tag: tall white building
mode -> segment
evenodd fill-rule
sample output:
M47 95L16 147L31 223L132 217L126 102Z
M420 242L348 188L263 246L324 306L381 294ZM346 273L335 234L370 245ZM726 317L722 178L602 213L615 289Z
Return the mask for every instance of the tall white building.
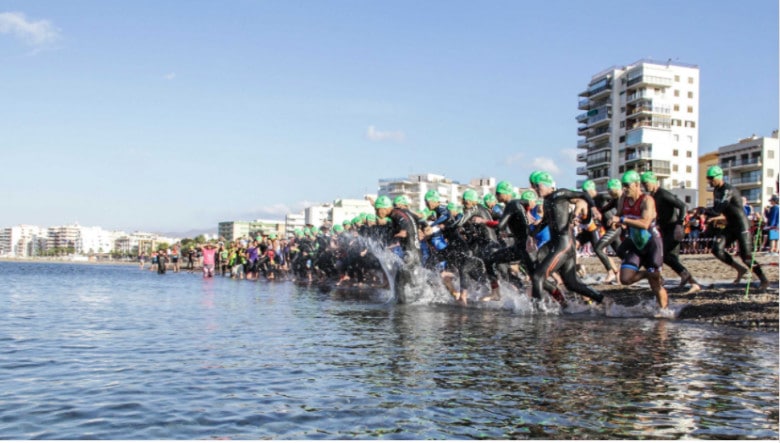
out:
M48 241L47 229L32 225L19 225L0 229L0 256L19 257L27 257L37 255L41 251L46 249Z
M613 66L594 75L585 90L579 94L578 108L584 112L577 116L579 140L577 146L581 150L576 158L584 165L577 168L577 174L586 177L578 181L578 188L586 178L593 179L599 191L605 191L608 178L618 178L627 170L645 171L652 170L659 178L660 185L676 194L686 203L695 204L697 196L699 121L699 68L695 65L669 61L665 63L643 59L625 66Z
M768 206L770 197L777 192L776 185L780 171L780 143L777 130L769 137L760 137L754 136L741 140L737 143L718 148L719 165L724 170L724 180L740 191L742 197L746 197L748 202L757 212L761 213L764 207ZM711 194L707 202L711 204Z

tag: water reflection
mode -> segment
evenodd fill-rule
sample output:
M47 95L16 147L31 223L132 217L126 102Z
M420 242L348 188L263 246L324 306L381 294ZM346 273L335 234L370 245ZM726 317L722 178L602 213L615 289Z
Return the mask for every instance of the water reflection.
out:
M773 438L778 438L778 336L661 320L517 315L509 311L459 308L444 305L398 306L351 296L333 297L314 288L179 275L159 276L132 268L119 271L86 266L19 269L0 262L0 270L11 283L0 288L0 389L0 438L84 438L189 439L210 438L275 439L354 438L434 439Z

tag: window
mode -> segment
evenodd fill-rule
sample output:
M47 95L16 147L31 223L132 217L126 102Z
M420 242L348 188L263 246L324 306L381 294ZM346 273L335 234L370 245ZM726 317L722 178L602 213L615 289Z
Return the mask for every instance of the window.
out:
M619 169L619 173L621 173L625 172L625 166L620 166Z
M686 157L688 158L692 158L692 151L686 151Z
M619 126L620 128L624 128L625 126L625 121L621 121Z
M680 91L676 89L674 91L674 95L675 97L679 97L679 95Z
M693 84L694 82L694 78L692 77L688 77L688 82L689 84Z
M688 106L687 108L687 112L689 113L693 113L693 108L692 106Z
M675 164L673 165L672 166L672 171L674 172L678 172L678 166L679 165Z
M690 136L686 136L688 142L691 143L693 142L693 137L689 135Z
M692 171L692 166L688 165L690 166L686 166L686 173L691 173Z
M677 82L681 81L680 80L680 76L679 75L675 75L674 77L674 81Z
M685 202L686 204L690 204L691 202L691 197L689 196L685 196Z
M679 156L679 152L678 149L674 149L673 152L673 156L675 156L675 157Z
M690 90L687 94L688 98L691 99L693 98L693 92L691 91Z
M676 104L673 106L673 110L675 111L679 111L680 109L678 104Z
M691 188L691 182L690 180L686 180L686 186L687 188Z
M679 142L679 134L675 134L673 135L674 139L675 142Z
M774 177L774 170L772 169L768 169L767 172L767 177Z
M773 189L772 187L767 187L766 189L766 193L769 195L773 195L774 194Z
M768 150L767 153L767 158L770 159L774 159L774 151L772 150Z
M676 179L675 178L672 182L672 186L675 187L677 187L679 185L679 181Z

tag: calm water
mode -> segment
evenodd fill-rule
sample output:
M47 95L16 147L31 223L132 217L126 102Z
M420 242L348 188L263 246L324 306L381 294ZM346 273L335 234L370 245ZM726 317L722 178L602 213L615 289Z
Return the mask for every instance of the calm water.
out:
M332 296L292 284L203 279L193 274L158 275L132 267L79 265L0 263L0 439L268 439L372 439L659 438L778 438L778 336L664 320L603 318L590 316L525 315L505 310L463 309L438 305L404 306Z

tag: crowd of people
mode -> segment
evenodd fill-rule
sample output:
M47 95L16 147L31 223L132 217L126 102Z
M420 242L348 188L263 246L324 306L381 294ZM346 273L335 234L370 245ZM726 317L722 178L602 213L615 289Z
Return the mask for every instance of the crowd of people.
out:
M606 194L599 194L592 179L584 182L581 190L558 189L550 173L538 170L529 176L530 189L517 195L508 181L498 182L495 193L479 196L475 190L466 190L458 201L446 203L435 189L427 192L423 211L411 210L409 200L404 194L392 200L384 194L372 202L376 213L362 214L344 223L299 229L289 238L281 238L275 233L257 233L250 238L212 243L187 251L187 268L193 271L193 255L200 256L204 277L222 276L248 280L290 278L303 283L331 282L335 286L350 285L389 286L388 275L394 275L396 287L410 283L410 276L419 267L438 277L459 304L468 305L473 289L482 286L489 292L481 301L501 300L501 285L512 285L518 292L527 287L530 297L541 300L546 294L564 306L577 294L588 302L603 303L606 297L582 281L577 252L589 247L606 269L605 283L631 285L645 279L655 295L659 309L668 307L668 295L660 272L664 263L680 276L680 285L693 293L701 289L698 281L680 261L680 252L709 252L736 271L735 284L741 281L750 270L757 275L759 289L766 289L769 282L753 255L764 243L770 252L777 252L778 198L774 196L762 219L752 212L737 190L723 180L723 172L717 165L707 169L707 178L713 189L713 207L689 210L674 194L660 186L654 172L627 171L620 179L609 179ZM177 273L181 253L175 245L170 251L156 251L157 272L164 273L169 260ZM389 265L383 251L390 251L396 258L392 274L384 271Z

